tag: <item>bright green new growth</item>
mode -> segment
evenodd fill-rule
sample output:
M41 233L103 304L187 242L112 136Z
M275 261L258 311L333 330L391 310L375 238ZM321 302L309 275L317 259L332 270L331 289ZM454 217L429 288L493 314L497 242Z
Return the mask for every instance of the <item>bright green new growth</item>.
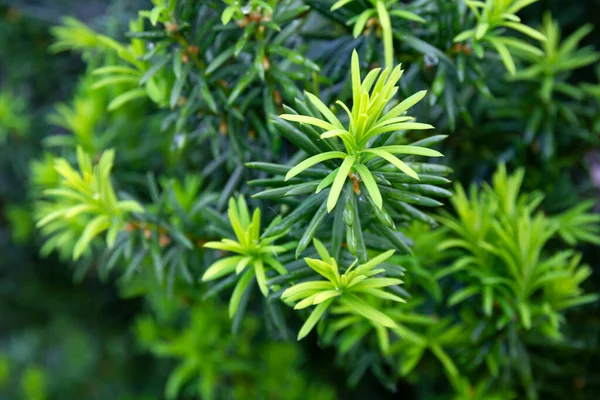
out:
M285 267L278 261L276 256L288 250L285 246L278 246L272 244L277 238L283 236L286 232L277 236L260 239L260 223L261 213L259 208L255 209L251 219L248 207L244 198L240 196L236 202L234 198L229 199L228 214L232 228L238 241L227 239L205 243L204 247L232 252L239 255L222 258L209 266L203 276L201 281L209 281L217 279L234 272L241 277L235 287L229 305L229 314L231 318L235 315L241 299L246 289L255 277L261 292L264 296L268 296L268 290L265 266L269 266L282 275L287 273Z
M127 212L143 212L144 210L137 202L129 200L119 201L110 182L110 175L115 154L114 150L108 150L103 153L97 165L93 167L91 157L78 146L77 151L77 157L80 172L76 171L65 159L55 159L54 168L60 176L60 181L57 188L47 189L43 193L54 200L48 204L50 212L46 213L37 223L37 227L42 228L47 235L52 236L45 245L51 247L60 246L66 239L69 233L69 222L76 219L82 220L85 226L73 249L73 259L77 260L85 251L93 239L104 231L108 231L106 239L108 247L112 247L119 231L125 226Z
M381 69L373 69L361 83L358 54L353 51L351 72L352 78L353 100L352 112L342 101L336 102L347 112L350 122L347 129L327 106L317 97L309 92L305 94L326 120L307 116L288 114L280 115L282 119L313 125L324 130L320 137L324 139L340 138L347 152L331 151L310 157L297 165L286 174L286 181L314 165L330 159L343 159L341 166L323 180L317 189L319 191L331 185L326 209L331 213L337 202L349 173L354 173L360 176L377 207L382 208L382 198L374 178L366 163L377 157L384 159L403 172L416 180L420 179L415 171L393 154L417 155L441 158L442 154L437 151L419 146L393 145L372 148L372 139L383 134L403 130L433 129L432 125L414 122L414 118L402 115L425 96L426 91L417 92L385 113L385 108L398 91L397 84L403 72L399 65L392 71L386 69L380 74Z
M377 17L382 30L384 46L385 62L387 68L393 68L393 29L391 25L391 17L396 17L410 21L421 22L426 22L423 18L412 12L402 9L389 10L391 6L399 2L398 0L385 1L383 0L369 0L373 7L367 9L357 16L349 20L348 24L354 24L353 35L355 38L359 36L370 18ZM332 12L356 0L338 0L331 8Z
M331 257L326 249L320 241L314 238L314 245L323 260L306 258L305 262L316 272L327 280L311 281L297 284L286 290L282 295L282 300L289 302L299 301L293 309L302 309L314 305L316 306L302 327L298 335L298 341L308 334L331 304L337 297L340 304L348 308L350 312L368 319L373 325L391 328L397 327L395 322L388 316L369 304L368 299L376 298L401 302L406 302L401 298L382 289L403 283L400 279L378 277L374 276L386 271L382 268L374 269L380 264L384 262L393 255L394 250L390 250L366 262L355 267L357 260L340 275L339 269L335 259Z
M521 9L539 0L488 0L484 1L470 0L465 0L466 5L470 8L477 21L475 28L463 31L454 38L454 42L460 42L471 39L474 51L479 58L483 58L483 48L480 44L486 42L493 46L500 56L505 66L512 76L516 73L516 67L509 48L531 55L541 55L541 50L521 40L511 37L500 36L506 28L519 32L539 41L546 41L544 34L520 22L522 20L516 15Z
M440 243L438 250L453 248L463 249L467 253L446 270L453 273L465 272L466 286L452 295L447 302L451 307L475 296L480 297L483 311L487 317L498 314L497 330L516 320L526 329L535 328L545 335L554 338L560 338L559 323L563 309L597 300L597 294L584 295L580 285L592 272L587 265L580 264L581 255L571 249L559 251L549 249L548 241L555 236L564 236L571 245L581 241L599 243L598 216L586 213L590 204L584 204L556 217L547 216L535 210L544 198L540 194L525 195L519 193L524 174L522 168L510 177L502 164L493 177L493 184L478 193L472 186L469 199L461 185L456 186L455 195L451 200L458 217L453 217L446 213L440 220L457 236ZM495 303L500 305L499 311L492 308Z
M70 50L85 50L101 46L119 51L122 49L119 43L107 36L98 34L93 30L83 23L72 17L66 17L62 19L63 26L52 27L51 31L56 41L48 48L54 52L58 52Z
M151 68L151 63L144 58L147 52L145 43L141 39L133 38L130 45L120 43L109 37L96 32L84 24L73 18L63 18L63 26L56 27L51 31L57 40L49 49L55 52L74 50L84 51L96 49L115 54L120 60L116 64L100 66L91 72L99 79L92 85L91 89L98 89L120 85L124 85L127 89L117 94L107 106L107 111L113 111L134 100L148 97L153 101L159 104L167 104L168 95L171 90L171 83L161 68ZM148 16L155 25L158 14L150 16L142 12L138 19L130 21L130 31L135 32L142 31L144 26L143 16ZM171 10L163 6L157 6L160 12ZM178 97L170 100L172 108ZM176 2L171 2L173 6Z

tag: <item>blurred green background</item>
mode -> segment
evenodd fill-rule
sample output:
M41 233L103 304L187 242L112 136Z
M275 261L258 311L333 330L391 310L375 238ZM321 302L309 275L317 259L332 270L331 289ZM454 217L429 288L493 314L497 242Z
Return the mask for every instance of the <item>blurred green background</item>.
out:
M29 212L28 180L29 162L41 150L41 139L53 130L47 121L47 116L57 102L70 98L84 66L77 56L48 54L48 47L51 42L49 28L60 22L61 15L74 15L97 26L117 32L142 2L69 1L33 2L0 2L0 399L84 399L138 398L162 392L163 380L147 378L161 373L161 367L153 362L153 357L136 350L136 343L131 322L140 309L139 302L120 299L114 286L102 283L93 277L83 277L74 283L73 272L54 257L42 258L38 256L40 243L33 235L33 218ZM120 15L123 19L109 18L108 15Z

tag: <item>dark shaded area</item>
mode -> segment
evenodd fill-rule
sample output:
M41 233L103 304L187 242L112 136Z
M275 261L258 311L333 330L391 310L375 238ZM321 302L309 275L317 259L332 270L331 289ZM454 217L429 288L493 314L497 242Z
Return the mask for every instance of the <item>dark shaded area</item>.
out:
M137 398L140 393L161 393L162 381L147 381L154 373L152 358L133 351L135 343L129 328L133 317L140 311L140 302L120 299L114 285L99 282L95 275L74 283L72 270L54 257L38 258L40 242L28 240L24 242L15 235L14 221L9 221L7 208L30 203L27 188L29 161L41 151L41 140L51 130L45 118L56 102L68 100L84 66L78 57L64 54L54 56L48 53L47 47L51 42L49 27L59 22L60 16L74 14L89 21L107 12L108 2L5 2L0 7L0 87L27 99L27 110L30 114L31 134L25 137L10 137L7 144L0 148L0 398L13 398L19 394L35 394L39 375L50 393L61 399L74 398L104 399L113 398ZM25 215L19 225L25 230L31 230L31 221Z

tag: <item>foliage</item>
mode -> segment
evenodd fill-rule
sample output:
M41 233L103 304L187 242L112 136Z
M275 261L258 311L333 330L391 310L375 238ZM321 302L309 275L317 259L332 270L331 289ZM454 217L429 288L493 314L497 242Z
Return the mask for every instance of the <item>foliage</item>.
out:
M166 398L285 398L382 397L394 391L413 398L549 398L573 395L568 379L585 377L589 383L580 393L594 397L593 364L599 359L591 337L599 331L595 320L581 317L597 306L594 290L600 216L595 212L597 189L598 85L587 81L598 53L585 43L590 40L589 16L580 11L556 12L556 3L531 0L443 1L321 0L239 1L153 0L151 5L135 6L136 16L120 15L113 26L67 18L52 30L54 55L41 58L61 60L79 53L84 68L72 94L68 85L52 80L54 108L27 97L28 82L9 66L9 84L3 81L0 114L9 122L0 152L0 211L13 228L10 236L0 225L0 246L5 237L33 247L32 220L37 220L45 258L56 250L84 285L95 277L117 286L121 295L145 310L134 329L141 347L158 360L147 393L163 384ZM18 363L19 374L29 364L35 369L24 381L34 397L47 387L50 398L60 391L48 362L34 359ZM9 242L10 255L33 253ZM10 188L28 179L29 188L13 193ZM457 181L453 194L444 187L451 179ZM576 366L563 360L585 360ZM229 301L229 319L222 304Z
M392 154L418 155L435 157L442 156L439 152L417 146L379 146L374 148L368 145L375 138L387 132L392 132L400 130L429 129L434 127L429 125L411 122L413 118L402 115L425 95L424 91L410 97L383 115L381 115L388 102L398 90L396 84L402 73L399 67L392 71L384 70L378 79L379 70L375 69L361 84L358 55L354 52L352 58L353 107L351 112L343 102L338 103L348 114L350 121L348 130L342 124L317 97L309 93L305 94L310 101L328 121L319 120L312 117L287 114L279 116L285 120L294 121L316 126L327 131L320 135L320 139L340 138L347 152L332 151L313 156L291 169L286 175L286 181L316 164L330 159L339 158L343 159L342 164L326 177L317 187L316 193L332 184L327 203L327 211L331 212L337 203L347 175L352 174L361 177L372 200L378 208L382 209L382 195L372 174L367 166L367 162L378 157L387 161L407 175L417 180L419 179L416 172ZM373 87L372 95L368 94Z
M77 158L80 172L75 171L65 159L56 159L54 168L60 176L60 180L56 188L44 190L44 194L55 200L41 203L39 212L42 216L36 225L43 229L45 234L53 237L44 245L48 249L59 248L63 249L68 246L76 239L73 248L73 259L76 260L82 255L93 239L101 233L107 231L106 244L112 248L118 233L124 226L127 213L132 212L143 212L143 208L137 203L131 200L119 201L110 182L110 173L113 165L114 151L107 151L103 153L96 166L92 166L91 158L79 147L77 151ZM74 227L83 227L80 232Z
M463 314L475 324L474 333L479 343L487 343L485 356L477 358L486 363L491 376L501 376L503 369L515 369L526 389L528 398L536 398L530 362L526 347L528 343L549 344L563 339L561 332L565 309L596 301L600 298L595 293L585 294L581 286L592 272L590 267L581 263L581 254L576 253L573 248L561 248L551 239L565 236L572 247L580 241L598 242L597 215L586 213L588 205L583 204L555 217L546 215L536 210L543 200L541 193L521 194L520 188L525 172L520 169L512 175L508 174L502 164L492 178L492 185L479 190L471 186L468 197L461 185L457 185L451 201L457 216L447 213L438 219L453 234L439 243L438 250L459 249L455 262L438 273L438 277L453 276L461 285L447 300L448 306L460 306ZM571 224L576 224L582 233L577 238L568 235ZM513 364L510 359L521 361Z
M372 297L399 302L406 302L401 298L386 291L382 288L402 283L401 279L378 277L374 277L386 270L382 269L373 269L393 255L393 250L382 254L365 263L355 267L357 260L340 275L337 263L330 255L322 243L315 239L314 244L322 259L315 259L305 258L305 262L317 273L327 280L310 281L297 284L287 289L282 295L282 299L287 302L297 302L293 309L302 309L312 305L316 306L298 334L298 341L306 336L335 300L340 306L337 312L359 315L370 320L376 329L391 328L396 326L394 321L371 305L368 300Z
M393 32L391 24L391 16L409 21L425 22L425 20L416 13L406 10L398 8L390 10L391 6L398 4L397 0L388 1L378 0L369 0L371 7L363 11L357 16L350 19L347 24L354 23L353 35L356 39L362 32L368 23L370 29L373 24L370 20L376 16L376 21L383 37L383 42L386 67L391 69L393 65L394 54L393 45ZM337 0L330 9L333 11L355 1L356 0Z
M540 89L540 98L547 103L551 102L553 90L555 90L579 100L583 97L583 93L572 85L562 82L556 82L558 75L592 64L600 58L599 54L590 47L578 48L580 41L592 31L592 25L585 25L580 28L561 43L560 30L557 21L553 20L550 14L544 15L542 31L548 39L543 44L543 54L534 55L528 57L532 65L516 74L514 79L535 81L543 77L543 83Z
M454 42L460 42L472 38L471 44L476 55L480 58L484 56L483 43L491 44L500 56L506 68L513 76L516 72L515 63L511 54L509 48L534 56L540 53L538 49L519 39L503 37L499 35L506 29L517 31L539 41L546 42L548 38L543 34L522 23L516 12L538 0L487 0L486 2L474 0L466 0L465 4L469 7L476 21L475 27L464 31L454 38Z
M222 309L210 303L206 303L192 308L188 323L181 331L156 323L152 316L139 317L136 328L140 344L160 358L176 358L180 363L171 373L165 386L165 398L170 399L192 398L198 395L205 399L218 398L270 398L274 396L291 400L303 397L308 394L314 399L335 399L333 389L311 380L296 369L302 364L299 349L291 343L277 342L257 343L256 336L260 322L254 318L245 319L242 323L241 334L233 336L229 334L229 323ZM283 383L288 389L281 393L281 387ZM261 346L256 352L254 346Z
M403 71L397 66L393 71L373 69L361 83L358 54L353 52L351 73L353 105L352 112L342 101L337 102L346 112L350 121L347 129L320 99L308 92L304 95L318 111L311 113L309 104L296 99L296 107L311 115L284 114L279 117L284 120L299 122L305 125L300 131L280 120L274 122L281 133L311 156L292 168L264 163L249 163L249 167L275 174L286 172L284 181L277 177L270 180L259 180L260 184L278 187L260 192L253 197L279 199L283 196L300 195L315 191L305 203L309 212L321 203L300 240L296 250L296 257L304 251L323 223L327 215L338 203L341 196L345 204L343 214L339 212L334 215L334 226L346 225L346 242L351 253L364 262L366 254L360 222L359 202L354 195L361 195L361 186L367 190L370 213L376 215L376 228L390 244L403 251L407 251L408 245L392 231L399 214L406 214L413 218L429 222L430 218L412 206L412 204L430 207L440 205L438 201L425 196L450 197L450 192L430 184L443 184L449 182L442 176L448 173L449 169L425 163L405 163L393 154L439 157L441 153L425 147L441 142L446 136L438 135L407 145L397 145L403 134L393 135L395 131L419 130L433 128L427 124L412 122L413 118L402 115L425 95L425 90L417 93L384 112L387 104L398 90L396 84ZM305 176L323 177L320 181L308 180L304 182L291 179L304 172ZM291 213L279 226L287 226L301 215ZM334 254L340 254L341 236L332 242ZM316 171L309 168L319 163L327 163L329 169ZM319 193L330 187L326 201L322 199ZM326 132L320 134L306 124L316 126ZM334 159L343 159L339 166L329 162ZM383 206L382 191L386 196L387 211ZM340 150L340 143L335 138L340 138L346 152ZM322 139L334 139L332 143L325 143ZM346 184L348 176L352 181L352 186ZM420 179L416 171L425 173ZM386 162L395 168L390 170ZM271 230L278 231L276 224ZM415 180L424 184L414 184Z
M111 100L107 107L107 111L112 111L133 100L149 96L153 101L163 104L167 104L166 95L169 89L169 79L162 74L156 75L157 70L150 70L150 64L146 61L140 59L145 53L144 43L138 39L132 39L131 44L127 46L116 41L109 37L95 32L74 18L65 18L63 26L54 28L53 33L57 39L50 49L56 52L74 49L82 51L88 51L98 49L116 54L120 60L126 62L129 66L117 65L104 65L91 71L93 75L100 77L90 88L97 89L118 84L131 87ZM143 19L139 17L138 21L130 21L130 31L135 32L143 29ZM144 88L137 87L138 83L143 84Z
M238 242L223 238L220 242L206 242L203 247L236 253L240 255L223 258L209 266L202 277L202 281L210 281L222 277L235 271L236 275L242 275L234 288L229 307L229 316L234 317L242 297L249 285L255 278L263 296L268 296L268 291L265 267L268 266L283 276L288 272L276 257L287 250L285 246L271 245L277 237L260 238L260 228L261 218L260 209L255 209L251 219L247 205L243 197L239 197L237 202L232 198L229 202L228 216Z
M586 130L584 121L589 111L571 106L572 100L581 101L586 95L585 89L572 84L568 81L575 70L595 63L600 58L600 54L589 46L578 48L580 41L591 32L592 28L589 24L582 26L561 42L560 31L557 21L553 20L550 14L545 14L543 21L542 32L549 38L542 46L543 53L536 55L530 54L525 57L529 66L514 75L514 80L527 82L535 88L538 100L529 114L526 130L525 140L530 142L538 135L543 133L548 144L542 151L545 157L549 157L555 150L554 142L565 142L561 137L553 137L547 136L554 130L552 126L565 124L573 127L572 131L585 142L597 142L597 135L591 135Z

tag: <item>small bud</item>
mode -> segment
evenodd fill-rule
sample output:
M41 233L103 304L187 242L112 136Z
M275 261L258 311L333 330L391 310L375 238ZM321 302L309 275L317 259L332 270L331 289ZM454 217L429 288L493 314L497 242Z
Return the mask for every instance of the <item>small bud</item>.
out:
M143 233L145 239L150 239L150 238L152 234L152 233L149 228L144 228Z
M221 119L219 126L219 131L221 135L226 135L228 131L228 125L225 119L223 119L225 118Z
M160 233L159 239L159 243L160 247L164 247L168 245L171 241L169 237L165 234L164 233Z
M249 19L253 22L257 23L261 21L262 20L262 16L260 13L256 12L251 12L249 16Z
M190 45L187 49L188 54L197 55L199 51L199 49L198 47L194 45Z
M165 28L167 32L172 33L177 32L179 29L178 25L175 23L166 22L165 24Z
M262 61L263 67L265 71L268 71L270 67L270 63L267 57L265 56Z
M353 180L353 190L356 195L360 196L361 193L359 185L358 180L355 176Z
M186 51L183 51L181 55L181 59L182 63L186 63L189 62L189 57Z
M283 101L282 98L281 93L277 90L276 89L273 93L274 102L278 105L281 105Z

